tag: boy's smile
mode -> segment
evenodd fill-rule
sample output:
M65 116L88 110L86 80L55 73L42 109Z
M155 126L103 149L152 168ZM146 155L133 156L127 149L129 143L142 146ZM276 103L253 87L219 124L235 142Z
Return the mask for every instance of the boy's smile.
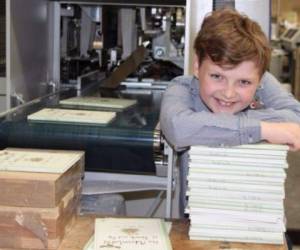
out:
M256 90L259 85L260 79L259 69L257 67L254 61L245 61L236 66L228 68L229 67L221 67L212 62L210 58L205 58L199 66L198 60L195 61L194 70L195 76L199 79L200 85L200 96L202 100L211 111L215 113L227 113L234 114L239 112L246 108L253 101Z

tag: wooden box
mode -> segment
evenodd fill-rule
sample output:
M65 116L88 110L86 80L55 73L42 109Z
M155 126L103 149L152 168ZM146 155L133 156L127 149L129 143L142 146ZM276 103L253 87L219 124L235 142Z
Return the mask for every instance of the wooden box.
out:
M0 248L25 249L57 249L65 234L67 229L75 220L80 200L81 186L78 186L67 193L57 207L51 208L41 208L19 207L0 206Z
M84 152L78 151L45 150L27 149L7 149L4 151L0 151L0 187L1 191L0 200L0 249L57 249L65 234L68 228L76 218L77 212L79 206L82 187L82 179L84 171ZM39 161L43 163L40 168L39 164L34 164ZM51 164L56 166L51 169ZM31 164L31 161L36 162Z
M68 170L62 173L49 173L12 171L0 171L0 187L1 192L0 199L0 205L9 206L32 207L49 208L58 206L61 200L72 188L78 184L83 176L84 170L84 153L80 151L71 151L79 160L69 167ZM12 151L44 152L46 150L28 149L8 149ZM47 152L56 152L63 153L68 151L47 150ZM0 164L0 170L1 170L1 162Z

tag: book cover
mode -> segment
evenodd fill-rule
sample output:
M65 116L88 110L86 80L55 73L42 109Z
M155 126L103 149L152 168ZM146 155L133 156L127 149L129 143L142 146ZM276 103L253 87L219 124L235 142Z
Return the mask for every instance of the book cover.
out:
M118 110L123 110L135 105L137 102L136 100L119 98L97 97L75 97L63 100L62 100L58 103L64 107L80 107L88 109L97 109Z
M113 120L116 116L115 112L94 111L86 110L82 110L60 109L54 109L46 108L32 114L27 117L28 120L34 122L42 122L63 123L89 125L103 125L107 124Z
M158 219L128 218L97 218L95 222L95 250L109 250L113 249L126 250L170 250L172 249L169 237L166 228L162 219Z
M15 171L30 172L53 173L62 173L66 171L71 167L78 161L79 161L84 153L81 151L52 150L25 149L8 148L0 151L0 171Z
M94 246L95 242L95 239L94 234L88 241L85 245L83 250L95 250ZM172 225L172 223L170 222L163 221L163 223L165 227L168 234L170 233Z

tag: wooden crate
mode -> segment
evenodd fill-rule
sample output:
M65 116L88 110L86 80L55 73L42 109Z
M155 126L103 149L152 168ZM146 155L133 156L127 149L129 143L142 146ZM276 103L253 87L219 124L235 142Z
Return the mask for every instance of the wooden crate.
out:
M31 149L22 149L13 148L0 151L0 188L1 192L0 199L0 249L57 249L62 240L65 235L67 229L75 220L80 201L80 197L82 188L82 179L84 171L84 152L80 151L45 150ZM46 173L49 171L53 173Z
M30 172L8 171L0 171L0 188L1 192L0 199L0 206L36 207L45 208L52 208L57 206L65 195L80 182L84 172L84 152L78 151L81 159L75 163L64 173L44 173ZM31 149L27 151L33 151Z
M81 190L81 185L79 184L65 195L57 207L51 208L41 208L19 207L0 206L0 248L25 249L57 249L63 238L67 230L75 219L77 214L77 210L79 206Z

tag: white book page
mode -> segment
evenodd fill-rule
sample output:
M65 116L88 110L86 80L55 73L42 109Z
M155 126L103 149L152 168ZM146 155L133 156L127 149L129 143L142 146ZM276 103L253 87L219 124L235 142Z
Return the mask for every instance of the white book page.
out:
M201 189L202 188L214 190L235 191L256 192L268 193L277 194L284 194L284 186L282 185L264 185L252 184L236 183L220 181L199 181L189 180L188 183L191 192L193 192L193 190Z
M237 170L238 169L225 168L219 167L214 167L190 166L189 171L189 173L195 174L200 173L212 174L221 175L228 175L250 177L274 177L279 178L277 177L285 178L286 176L284 169L270 169L269 167L269 171L260 171L260 169L255 170L247 169L248 168Z
M193 219L200 215L205 216L221 216L225 218L225 217L233 219L242 219L251 221L268 222L276 223L284 220L284 215L270 214L258 212L242 211L222 210L218 209L204 208L192 208L187 210L190 214L190 218L193 222Z
M212 181L228 183L228 182L232 183L253 184L259 184L278 185L283 185L285 178L279 177L272 177L256 176L228 175L217 174L203 173L189 173L188 178L188 180L192 180L197 181L197 180L202 181Z
M195 155L191 155L190 153L190 158L192 162L196 162L199 161L213 163L232 164L236 164L247 165L248 163L253 164L260 165L267 164L271 165L273 164L280 167L281 166L286 164L286 159L284 156L282 159L272 158L245 157L221 156Z
M284 200L284 195L280 194L261 193L242 191L233 191L217 190L201 188L193 190L193 193L189 187L187 191L187 196L193 196L205 199L219 199L219 198L235 200L240 200L267 201L278 201L282 202L283 198Z
M281 232L262 232L252 231L232 230L214 229L206 228L191 228L189 233L195 235L203 236L224 237L233 237L249 239L266 240L279 240L283 239L283 233Z
M227 147L219 147L217 148L199 145L195 146L193 146L190 148L197 150L204 150L202 149L210 150L219 149L219 151L226 150L232 150L230 149L237 150L241 149L245 150L246 149L251 151L252 150L257 150L255 151L263 150L282 151L288 151L289 149L290 148L286 145L276 144L265 143L262 142L262 143L251 144L247 144L235 146Z

